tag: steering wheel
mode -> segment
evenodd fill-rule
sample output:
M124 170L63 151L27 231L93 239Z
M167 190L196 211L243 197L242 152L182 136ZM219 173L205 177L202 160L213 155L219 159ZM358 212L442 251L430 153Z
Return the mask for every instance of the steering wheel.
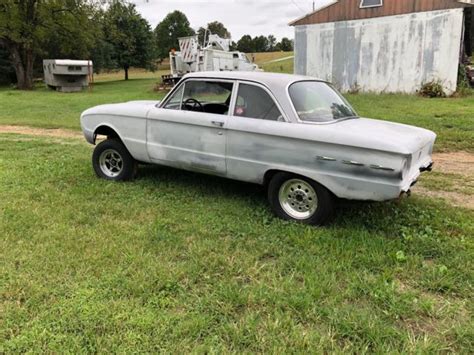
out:
M188 98L184 103L185 106L189 106L193 111L197 111L198 109L202 112L204 112L204 109L202 104L197 100L193 98Z

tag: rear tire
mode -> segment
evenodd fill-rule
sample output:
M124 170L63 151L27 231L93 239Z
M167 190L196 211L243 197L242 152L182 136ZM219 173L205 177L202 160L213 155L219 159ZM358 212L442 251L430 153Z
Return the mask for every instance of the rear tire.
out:
M331 192L321 185L314 181L304 177L282 172L275 175L271 180L268 187L268 199L271 207L275 214L282 219L295 221L307 224L320 226L328 223L334 215L335 205L335 199Z
M115 181L125 181L132 180L136 174L138 165L121 141L114 139L107 139L96 146L93 153L92 160L93 169L98 177L108 180Z

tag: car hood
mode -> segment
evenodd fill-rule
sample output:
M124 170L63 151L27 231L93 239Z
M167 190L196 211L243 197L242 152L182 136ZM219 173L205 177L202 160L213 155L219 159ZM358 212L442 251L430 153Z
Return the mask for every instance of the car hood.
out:
M366 118L359 118L340 121L333 124L318 126L325 136L328 141L337 137L338 143L347 145L392 152L407 155L411 154L430 144L434 144L436 137L434 132L421 128L413 126L390 122Z
M101 105L93 107L83 112L81 116L94 115L115 115L128 116L141 117L145 118L148 111L150 107L158 105L161 101L151 100L138 100L136 101L131 101L123 103Z

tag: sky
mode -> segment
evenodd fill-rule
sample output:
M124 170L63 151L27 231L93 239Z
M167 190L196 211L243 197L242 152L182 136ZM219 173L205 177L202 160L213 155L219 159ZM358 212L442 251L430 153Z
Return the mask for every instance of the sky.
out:
M142 16L147 19L153 28L170 12L179 10L186 14L191 25L195 30L213 21L221 21L230 32L233 40L238 41L243 35L248 34L252 36L274 34L279 40L283 37L294 38L294 28L289 26L288 23L312 11L312 0L185 0L129 0L134 3ZM315 0L316 8L323 6L332 0Z

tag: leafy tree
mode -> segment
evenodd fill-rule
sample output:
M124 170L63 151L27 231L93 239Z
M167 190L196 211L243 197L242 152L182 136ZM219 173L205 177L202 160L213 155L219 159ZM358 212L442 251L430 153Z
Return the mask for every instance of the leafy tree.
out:
M9 54L6 49L0 47L0 84L9 84L15 81L15 71L10 61Z
M215 21L214 22L208 23L206 27L207 28L200 27L197 32L199 40L199 43L204 43L204 38L206 31L206 30L213 34L220 36L222 38L230 39L231 38L231 34L230 33L227 29L221 22Z
M125 71L125 80L128 80L128 71L131 66L140 67L154 70L154 65L155 51L153 33L147 21L138 13L134 4L124 3L120 1L114 1L104 14L104 40L109 43L112 54L110 60Z
M254 44L255 52L267 52L269 47L268 38L262 35L261 36L255 37L253 40Z
M178 38L194 35L195 31L190 26L190 24L185 14L179 11L174 11L166 16L163 21L159 23L155 29L155 33L157 46L157 56L162 59L167 57L171 49L179 49L179 43Z
M34 65L35 60L45 54L45 48L49 47L54 39L63 52L67 52L73 55L87 56L95 41L96 26L90 20L94 7L88 0L0 0L0 46L7 50L11 62L15 70L18 89L33 90Z
M204 44L204 42L206 34L206 28L202 27L200 27L197 32L198 38L198 40L200 44Z
M251 36L249 35L244 35L237 43L237 50L246 53L250 53L255 52L255 47L254 42Z
M227 29L221 22L215 21L210 23L207 26L208 30L213 34L219 35L221 37L226 39L230 39L231 38L231 34L230 33Z
M105 69L111 69L120 68L116 60L114 45L103 38L98 38L97 43L91 51L91 58L93 62L93 66L94 72L99 73Z
M285 37L281 39L280 46L280 50L283 51L293 51L293 41Z
M270 51L271 52L276 50L277 39L276 38L274 35L270 35L267 37L268 45L268 51Z

